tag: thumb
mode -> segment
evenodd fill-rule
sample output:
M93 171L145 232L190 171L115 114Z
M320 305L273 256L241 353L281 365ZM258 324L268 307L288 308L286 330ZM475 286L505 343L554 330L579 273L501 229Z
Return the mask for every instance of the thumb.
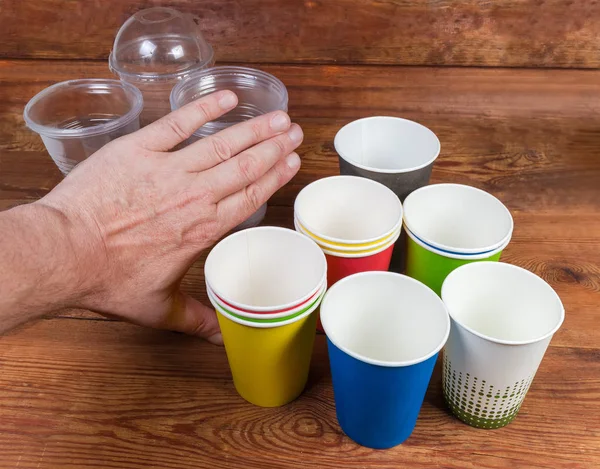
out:
M177 314L175 315L176 319L171 324L171 328L174 330L206 339L209 342L221 346L223 342L215 311L196 300L183 292L179 291L176 303Z

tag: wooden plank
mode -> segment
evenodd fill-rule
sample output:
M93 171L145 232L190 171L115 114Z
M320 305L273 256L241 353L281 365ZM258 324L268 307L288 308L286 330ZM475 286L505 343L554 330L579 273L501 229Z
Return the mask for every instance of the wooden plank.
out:
M454 1L404 0L288 0L283 4L277 0L173 0L167 4L199 16L201 28L215 48L217 61L289 63L357 63L380 64L597 68L600 64L597 41L600 30L600 4L586 0L501 0L490 2L475 0ZM17 58L68 58L107 59L119 26L134 12L147 7L166 4L152 0L114 0L110 1L60 0L4 0L0 20L0 57Z
M199 467L293 468L309 461L317 468L357 467L394 468L400 465L417 468L549 468L591 468L600 464L600 367L597 350L550 347L517 419L503 430L487 431L473 429L453 418L442 403L440 367L435 370L415 431L405 444L384 452L360 447L344 436L337 424L324 337L318 335L307 389L297 401L283 408L265 409L252 406L241 399L234 390L223 349L183 335L150 330L113 322L63 320L44 320L23 331L1 338L0 413L0 459L2 467L37 468L72 467L85 468Z

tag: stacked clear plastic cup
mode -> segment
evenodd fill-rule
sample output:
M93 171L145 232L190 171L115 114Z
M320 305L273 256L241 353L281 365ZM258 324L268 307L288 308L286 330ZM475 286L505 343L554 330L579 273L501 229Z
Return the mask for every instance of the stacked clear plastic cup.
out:
M200 28L200 17L183 13L171 8L155 7L136 12L121 27L115 39L112 51L109 58L109 67L121 80L132 84L141 90L144 97L144 108L140 122L144 126L162 117L170 112L169 96L172 88L181 80L191 73L214 66L214 55L212 47L205 41Z
M58 83L45 89L32 98L26 106L24 112L24 119L28 127L40 135L50 155L62 173L66 175L78 164L110 141L139 129L140 125L139 118L143 105L142 93L132 85L115 80L99 79L82 79Z
M222 66L203 70L190 75L184 79L173 88L170 99L172 111L178 109L184 105L214 92L222 90L232 90L238 97L238 106L219 119L208 123L198 129L188 141L188 144L218 132L226 128L257 116L278 110L288 111L288 94L285 86L277 77L262 71L246 67L228 66ZM238 230L256 226L261 222L266 213L266 203L259 210L243 223L237 227Z

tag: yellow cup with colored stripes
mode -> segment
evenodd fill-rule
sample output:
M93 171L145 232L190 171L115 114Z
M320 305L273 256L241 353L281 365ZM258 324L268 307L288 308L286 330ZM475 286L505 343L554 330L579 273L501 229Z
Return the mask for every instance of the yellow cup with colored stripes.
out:
M320 303L320 299L307 311L301 315L286 321L271 323L259 323L246 321L229 315L216 302L211 299L216 311L235 387L240 396L252 404L263 407L277 407L287 404L299 396L305 387L308 375L315 335L317 312Z

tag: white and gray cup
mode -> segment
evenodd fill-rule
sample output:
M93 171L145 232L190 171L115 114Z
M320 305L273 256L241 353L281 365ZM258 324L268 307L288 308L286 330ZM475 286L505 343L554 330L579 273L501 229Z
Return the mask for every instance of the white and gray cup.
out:
M339 157L340 174L358 176L374 180L391 189L402 201L413 191L428 184L434 163L440 152L440 141L433 131L416 122L401 118L385 116L376 116L356 120L342 127L335 136L334 145ZM397 272L403 272L405 264L405 254L406 234L402 233L395 247L390 269Z
M138 130L140 126L139 117L143 107L142 93L134 86L117 80L99 79L81 79L57 83L43 90L30 100L24 109L24 119L28 127L40 135L51 157L62 173L66 175L78 164L110 141Z

